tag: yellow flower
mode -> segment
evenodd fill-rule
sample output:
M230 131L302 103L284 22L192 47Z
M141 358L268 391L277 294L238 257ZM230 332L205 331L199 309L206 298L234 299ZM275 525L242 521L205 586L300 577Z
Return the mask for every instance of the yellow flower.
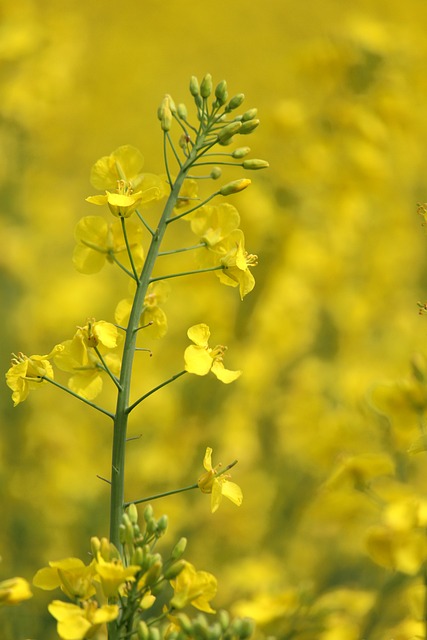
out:
M196 608L207 613L216 613L209 603L215 596L217 591L217 579L211 574L204 571L197 571L192 564L185 562L185 567L175 579L170 581L174 591L174 595L170 602L171 607L175 609L181 609L190 604Z
M103 384L102 374L104 373L104 368L94 348L98 349L110 371L117 376L120 370L120 359L118 355L108 351L117 347L120 338L117 327L104 321L91 321L83 327L79 327L73 338L62 343L62 350L54 359L56 365L62 370L73 374L68 381L69 388L74 392L92 401L101 392Z
M223 357L227 347L219 345L214 348L209 347L208 342L210 335L209 327L202 323L191 327L187 331L188 338L196 344L187 347L184 354L185 370L191 373L202 376L206 375L210 371L222 382L228 384L240 377L242 371L232 371L225 368L223 364Z
M239 288L241 299L255 287L255 280L249 268L258 265L258 259L256 255L250 254L245 250L243 233L240 229L236 229L220 243L211 248L212 250L219 254L220 258L219 262L225 267L223 271L217 271L217 276L223 284Z
M198 481L198 486L203 493L211 493L211 510L213 514L218 508L221 502L223 496L225 496L238 506L242 505L243 497L241 489L236 483L230 482L228 474L217 475L221 464L219 464L213 469L211 460L212 452L212 448L207 447L204 458L203 465L206 471L200 477Z
M220 242L230 234L237 229L240 223L240 216L236 208L232 205L224 202L223 204L210 206L205 205L195 212L188 215L186 219L190 220L192 231L203 241L210 247L212 247Z
M13 356L10 369L6 372L6 383L13 390L12 399L15 406L26 399L30 390L37 388L41 383L45 382L44 377L48 377L53 379L54 375L52 366L49 360L62 351L63 347L57 344L52 351L46 355L34 355L30 357L26 356L20 352L16 355L12 354Z
M164 303L167 299L170 291L170 284L164 281L158 281L150 284L147 290L139 323L140 327L150 325L149 334L156 338L162 337L167 333L168 325L166 315L159 305ZM121 326L127 326L131 310L133 298L127 298L120 301L117 306L115 312L115 319L117 324Z
M23 578L19 577L14 577L0 582L0 607L6 605L15 605L32 597L32 594L29 583Z
M143 201L143 192L139 191L134 193L122 183L119 183L118 192L114 193L107 191L105 195L90 196L86 198L87 202L98 205L103 205L108 204L110 210L112 214L120 218L127 218L132 214ZM148 202L153 199L146 192L146 198L143 202Z
M49 567L45 567L39 570L34 576L33 583L35 586L44 590L52 590L59 587L72 601L76 598L83 600L88 599L97 592L93 584L93 579L95 575L95 563L93 562L87 566L78 558L71 557L62 560L49 562Z
M102 625L116 619L119 614L119 609L117 605L106 605L99 607L95 601L87 601L83 602L81 607L77 605L56 600L48 605L48 609L52 616L58 621L57 628L58 635L64 640L81 640L94 637Z
M89 274L98 273L106 261L113 262L115 258L129 267L128 255L121 222L107 223L101 216L86 216L79 221L75 230L75 238L77 242L73 255L73 262L77 270L82 273ZM129 220L126 225L126 231L134 263L137 269L142 267L144 258L141 237L143 232L142 227Z
M96 571L100 579L104 595L108 598L117 596L119 592L119 588L127 581L133 581L135 575L141 568L136 565L131 565L125 568L120 560L106 561L102 558L101 554L98 554L96 566Z

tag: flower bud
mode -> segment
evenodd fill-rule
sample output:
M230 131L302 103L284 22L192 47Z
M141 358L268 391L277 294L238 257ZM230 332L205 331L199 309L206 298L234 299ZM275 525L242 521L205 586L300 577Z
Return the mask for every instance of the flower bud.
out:
M143 549L140 547L136 547L133 552L131 560L131 564L133 565L137 565L142 566L142 565L144 561L144 556Z
M230 101L226 108L227 111L231 111L239 107L243 102L245 97L243 93L242 93L235 95Z
M245 112L242 116L242 121L247 121L256 118L258 112L257 108L252 108Z
M184 553L186 548L187 543L187 539L183 536L176 544L173 549L171 554L171 558L174 560L180 559Z
M222 187L219 192L221 195L226 196L239 192L247 188L251 184L251 180L247 179L239 179L226 184Z
M206 74L203 79L200 86L200 95L204 98L206 98L210 96L212 92L212 78L211 74Z
M147 522L153 518L153 508L151 504L149 504L145 507L144 511L143 516L146 522Z
M224 631L228 628L230 621L230 617L229 613L225 610L220 610L218 613L218 619L222 629Z
M258 119L253 119L243 122L240 130L239 133L243 135L248 134L255 130L258 126L260 122Z
M224 140L231 138L234 135L239 132L242 126L242 122L231 122L220 130L218 134L218 140L220 143Z
M172 125L172 114L176 112L176 108L174 103L170 95L166 94L158 110L157 114L160 121L162 130L166 132L170 130Z
M184 560L179 560L173 564L167 569L165 570L164 575L165 579L170 580L172 580L178 576L184 569L186 565L186 561Z
M240 622L240 628L239 635L241 640L246 640L246 639L251 637L254 631L254 624L252 620L248 618L243 618Z
M166 531L168 524L168 519L167 515L162 515L158 521L157 522L157 532L159 535L163 535Z
M269 163L267 161L260 159L249 159L243 161L242 165L245 169L252 170L257 170L269 167Z
M144 620L140 620L138 623L137 629L138 639L141 640L148 640L149 636L149 630L147 625Z
M132 524L137 524L138 522L138 513L136 505L132 503L127 509L127 513L130 520Z
M215 91L215 95L219 106L222 106L226 102L228 97L227 88L227 84L225 80L223 80L216 86Z
M222 173L222 171L219 167L215 167L211 170L210 177L211 179L216 180L221 177Z
M90 541L91 551L92 557L96 558L98 553L101 549L101 542L99 538L95 536L93 536Z
M187 121L188 112L185 104L181 103L179 103L177 109L177 114L179 118L185 121L186 119Z
M188 635L192 634L193 628L192 629L192 624L190 618L184 613L180 613L176 615L176 617L183 631Z
M251 150L249 147L241 147L235 150L234 150L232 154L231 155L233 158L238 159L242 158L249 154Z
M149 629L148 640L160 640L160 632L158 628L156 627L151 626Z
M199 85L198 80L196 76L192 76L190 80L190 87L189 85L190 92L193 97L199 96L200 94Z
M150 567L144 576L144 582L145 586L149 586L154 584L160 576L162 571L162 563L161 559L156 559L154 563Z
M132 523L127 513L122 514L122 524L124 525L125 529L125 542L128 544L133 544L134 540L134 531Z

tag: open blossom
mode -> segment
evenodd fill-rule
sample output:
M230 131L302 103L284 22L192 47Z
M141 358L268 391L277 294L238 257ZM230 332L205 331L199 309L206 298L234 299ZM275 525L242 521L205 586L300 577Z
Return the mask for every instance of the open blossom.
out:
M213 514L218 508L221 502L223 496L225 496L238 506L242 505L243 497L241 489L237 484L230 481L228 474L219 474L220 464L213 468L211 459L212 455L212 448L207 447L204 458L203 465L206 471L200 477L198 481L198 486L203 493L211 493L211 510Z
M210 605L210 601L215 597L217 590L217 580L213 575L205 571L197 571L193 565L185 561L185 567L175 579L171 580L171 584L174 590L174 595L170 603L171 607L177 609L181 609L189 604L202 611L208 613L215 613L215 611Z
M210 335L210 329L206 324L202 323L188 328L187 334L189 338L194 344L187 347L184 354L185 370L191 373L202 376L206 375L210 371L221 381L226 384L230 383L237 379L242 373L240 370L236 371L229 370L224 367L223 361L223 357L227 347L219 345L214 348L210 348L208 342Z
M99 607L97 602L90 600L83 602L81 606L57 600L55 600L48 605L48 609L51 614L57 621L57 630L59 637L65 640L82 640L93 637L104 624L116 619L119 614L119 607L116 605L104 605Z
M95 562L93 561L87 566L78 558L71 557L58 561L53 561L49 562L49 567L45 567L39 570L34 576L33 583L35 586L44 590L52 590L59 587L71 599L86 600L95 594L96 590L93 584L93 579L95 575Z
M62 350L55 358L55 364L62 370L72 374L68 382L69 389L91 401L102 391L103 382L104 366L100 359L98 354L102 355L104 361L111 373L118 376L120 369L120 360L119 355L109 352L118 345L120 336L117 327L110 323L103 321L97 321L91 320L83 327L79 327L73 338L62 343Z
M73 262L77 270L86 274L93 274L99 272L106 262L113 262L117 260L126 266L130 266L121 220L109 224L100 216L87 216L80 219L76 227L75 234L76 244L73 255ZM137 269L142 268L144 257L142 242L143 228L129 219L126 224L126 232L134 264Z
M148 287L139 321L139 327L148 327L148 334L156 338L161 338L167 333L168 325L166 314L159 305L163 304L168 298L170 291L170 284L164 281L152 282ZM115 312L115 319L117 324L121 326L127 326L132 308L133 298L129 297L122 300L118 303Z
M26 399L30 391L38 387L41 383L45 382L44 377L53 379L54 375L52 366L50 360L56 355L62 351L63 347L57 344L52 351L46 355L34 355L29 357L20 352L16 355L12 354L13 356L10 369L6 372L6 379L7 385L13 390L12 399L15 406Z
M99 553L98 555L96 565L96 572L99 577L104 595L108 598L117 596L120 588L126 582L135 580L134 576L142 568L137 565L131 565L124 567L121 561L116 559L109 561L105 561Z
M219 205L206 205L200 208L186 217L190 222L192 232L210 247L215 245L223 240L231 233L237 229L240 223L240 216L236 208L232 205L228 203L223 203Z

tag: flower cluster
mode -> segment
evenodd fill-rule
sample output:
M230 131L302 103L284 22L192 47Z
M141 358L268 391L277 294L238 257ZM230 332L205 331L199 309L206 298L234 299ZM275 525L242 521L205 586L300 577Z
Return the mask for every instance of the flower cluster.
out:
M164 560L161 554L154 551L154 547L167 530L167 516L155 520L151 506L147 506L144 511L144 529L139 528L137 508L131 504L123 516L120 532L123 555L105 538L91 538L92 561L86 565L78 558L68 558L54 562L39 570L34 577L33 583L36 587L49 591L59 588L71 602L53 600L48 607L50 613L56 619L58 636L64 640L82 640L92 637L108 623L113 624L117 637L128 637L135 633L135 637L148 639L151 624L163 622L163 637L181 638L183 629L188 618L183 611L189 604L202 612L212 614L216 612L210 604L217 591L217 579L209 572L196 570L192 564L182 558L186 547L186 538L181 538L174 547L168 559ZM242 627L242 633L232 637L245 638L252 629L250 623L236 620L231 623L236 629ZM159 600L164 603L161 612L154 607ZM218 638L226 637L227 623Z

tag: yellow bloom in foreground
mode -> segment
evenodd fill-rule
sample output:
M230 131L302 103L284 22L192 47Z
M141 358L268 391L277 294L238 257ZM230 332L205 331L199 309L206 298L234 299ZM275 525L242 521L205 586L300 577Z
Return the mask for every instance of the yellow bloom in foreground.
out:
M207 447L204 458L203 465L206 471L205 473L201 475L198 481L198 485L201 491L205 493L211 493L211 510L213 514L218 508L221 502L223 496L225 496L238 506L242 505L243 497L241 489L236 483L231 482L227 474L217 475L221 464L219 464L213 469L211 460L212 452L212 448Z
M116 188L118 181L125 180L133 190L138 190L141 184L153 183L159 177L152 174L141 173L144 163L144 158L141 152L136 148L131 145L122 145L114 151L108 156L104 156L97 161L93 166L91 171L90 180L93 187L99 190L110 190Z
M18 577L14 577L0 582L0 607L6 605L15 605L32 597L33 595L30 589L30 585L24 578Z
M87 566L78 558L71 557L62 560L49 562L49 567L45 567L39 570L35 575L33 581L34 586L46 590L52 590L59 587L72 601L76 598L83 600L90 598L96 591L92 581L95 575L95 563L93 562Z
M127 218L132 214L143 201L143 192L139 191L134 193L129 190L125 192L124 188L120 188L118 193L115 193L107 191L105 195L90 196L85 200L88 202L97 205L103 205L107 204L112 214L120 218ZM145 203L155 198L156 197L151 198L146 192L145 197Z
M171 607L175 609L181 609L189 604L202 611L208 613L216 613L209 603L215 596L217 591L217 580L213 575L205 571L197 571L192 564L185 562L185 567L175 579L170 581L174 591L174 595L170 602Z
M121 222L108 223L100 216L86 216L79 221L75 230L75 238L77 242L73 255L73 262L77 270L86 274L91 274L99 272L107 260L112 263L116 259L129 268L130 266ZM144 257L142 243L142 227L129 220L126 224L126 231L134 263L137 269L142 268Z
M108 598L117 596L120 588L125 582L134 580L135 574L140 570L140 566L132 565L124 567L121 561L115 560L108 562L105 561L99 553L96 565L96 571L100 579L104 595Z
M251 291L255 285L255 280L249 268L258 265L258 259L256 255L250 254L245 250L243 233L240 229L236 229L220 243L211 249L220 254L220 263L225 267L224 270L216 272L218 277L223 284L239 288L241 299Z
M210 329L206 324L202 323L188 328L187 335L195 344L187 347L184 354L185 370L191 373L202 376L206 375L210 371L221 381L226 384L230 383L237 379L241 375L242 371L232 371L225 368L223 364L223 357L227 347L219 345L214 348L209 347L208 342L210 335Z
M6 383L13 390L12 399L15 406L26 399L30 390L37 388L41 383L45 382L44 377L54 378L53 367L49 361L64 348L60 345L56 345L52 351L46 355L34 355L30 357L26 356L22 353L12 354L13 356L10 369L6 372Z
M116 619L119 613L119 609L117 605L105 605L99 608L97 603L93 601L87 601L83 603L81 607L77 605L56 600L48 605L48 609L52 616L58 621L57 628L58 635L64 640L81 640L94 637L97 632L103 624Z

